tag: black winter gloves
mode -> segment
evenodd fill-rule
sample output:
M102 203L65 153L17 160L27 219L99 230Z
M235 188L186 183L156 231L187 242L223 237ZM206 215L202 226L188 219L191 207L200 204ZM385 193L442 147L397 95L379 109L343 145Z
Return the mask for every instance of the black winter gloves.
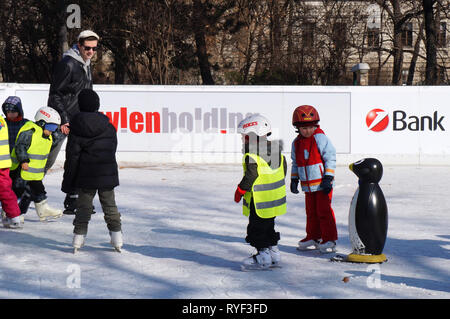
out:
M325 194L329 194L331 192L332 188L332 186L333 176L328 175L324 175L322 178L322 182L321 182L320 186L322 190ZM298 187L299 181L299 179L291 179L290 189L292 193L296 194L299 193Z
M292 193L296 194L299 193L298 189L299 179L291 179L290 189Z
M322 182L321 182L320 186L322 190L325 194L329 194L331 192L332 188L332 186L333 176L328 175L324 175L322 178Z

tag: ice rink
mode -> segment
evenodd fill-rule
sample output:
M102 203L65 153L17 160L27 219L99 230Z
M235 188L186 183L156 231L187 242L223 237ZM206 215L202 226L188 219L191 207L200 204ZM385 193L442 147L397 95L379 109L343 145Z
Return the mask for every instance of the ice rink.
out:
M142 167L122 167L119 172L121 185L116 188L116 198L122 217L125 244L122 253L114 252L109 243L109 237L99 202L95 201L96 213L92 218L85 246L76 254L72 253L72 216L65 216L55 221L40 223L32 203L22 230L11 230L0 227L0 298L118 298L219 299L364 298L450 298L450 198L446 192L450 187L450 167L385 166L380 185L386 197L389 213L388 237L384 251L389 261L380 265L329 262L330 255L322 255L317 251L300 252L296 250L297 241L305 236L304 194L288 194L288 213L276 219L276 226L281 235L279 246L282 256L282 267L268 271L243 272L240 268L241 261L253 253L253 248L244 242L247 220L242 214L241 204L233 202L235 188L242 176L242 166L237 164L150 164ZM333 203L339 232L338 251L348 254L351 250L348 234L348 214L350 202L358 184L356 176L345 166L337 166ZM56 167L45 179L50 205L61 207L65 196L60 190L63 169ZM343 277L349 277L349 282L343 282Z

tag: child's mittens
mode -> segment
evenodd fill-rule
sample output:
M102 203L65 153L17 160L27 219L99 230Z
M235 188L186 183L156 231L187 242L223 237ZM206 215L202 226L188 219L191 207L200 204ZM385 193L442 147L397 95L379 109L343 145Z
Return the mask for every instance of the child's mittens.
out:
M295 194L299 193L298 189L299 179L291 179L290 188L291 192Z
M238 186L237 185L237 190L236 188L234 199L236 203L240 202L240 201L242 197L246 192L247 191L243 190Z
M328 175L324 175L322 178L322 182L321 182L320 186L322 190L325 194L329 194L331 192L332 188L332 186L333 176Z

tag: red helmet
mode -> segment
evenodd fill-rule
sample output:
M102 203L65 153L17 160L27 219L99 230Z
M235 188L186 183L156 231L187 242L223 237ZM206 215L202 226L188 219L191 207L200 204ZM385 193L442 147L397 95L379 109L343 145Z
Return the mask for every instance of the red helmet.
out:
M292 123L294 126L298 126L317 125L317 123L321 120L317 111L313 106L309 105L302 105L300 106L299 106L294 110L293 115Z

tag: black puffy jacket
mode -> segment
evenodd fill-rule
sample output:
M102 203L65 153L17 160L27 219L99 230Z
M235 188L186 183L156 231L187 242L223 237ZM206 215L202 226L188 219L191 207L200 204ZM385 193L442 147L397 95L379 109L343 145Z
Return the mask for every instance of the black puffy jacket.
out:
M61 117L61 124L68 123L75 114L79 112L78 102L77 98L80 91L85 88L92 89L93 86L90 66L84 66L80 56L79 61L70 55L66 55L57 64L53 73L52 80L50 87L48 102L48 106L49 106L57 110Z
M115 155L117 147L117 134L115 128L109 121L108 117L98 112L80 112L74 116L70 122L70 131L68 138L66 149L66 156L62 186L62 191L69 194L79 188L95 189L104 188L113 188L119 185L118 168Z

